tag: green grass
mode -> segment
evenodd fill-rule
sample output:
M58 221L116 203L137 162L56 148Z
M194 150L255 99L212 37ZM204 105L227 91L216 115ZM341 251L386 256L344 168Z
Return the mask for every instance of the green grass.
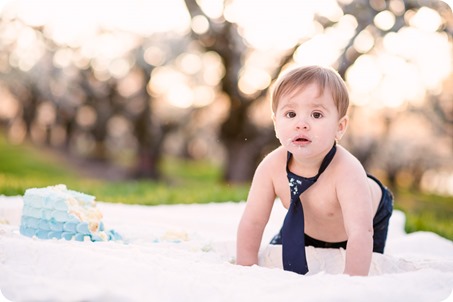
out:
M453 241L453 225L452 221L453 215L453 197L442 196L420 192L412 192L408 189L400 188L395 196L395 208L402 210L406 215L406 232L412 232L421 230L434 232Z
M38 187L60 184L65 184L71 189L94 195L100 201L130 204L157 205L161 204L200 203L235 201L246 200L249 185L232 185L221 183L221 168L207 162L194 162L171 158L165 158L162 163L163 181L159 182L142 180L136 181L111 182L81 177L68 166L61 162L57 162L44 150L25 145L9 145L0 134L0 195L23 195L27 188Z
M77 174L68 168L56 163L49 154L31 146L25 145L11 145L7 143L2 135L0 135L0 194L7 195L22 195L26 188L46 186L50 184L56 184L64 182L73 183L77 182Z
M222 172L220 167L207 162L194 162L171 158L165 158L162 163L163 181L159 182L147 181L133 181L111 182L84 178L63 163L57 162L44 150L30 146L16 146L7 144L0 134L0 195L23 195L27 188L48 186L64 183L71 189L94 195L98 201L103 201L117 203L151 205L168 204L183 204L237 201L245 200L248 192L249 185L229 185L220 182ZM451 222L453 215L453 198L418 192L412 192L406 189L398 189L395 195L395 208L403 211L406 215L406 231L411 232L422 230L434 232L453 241L453 227Z

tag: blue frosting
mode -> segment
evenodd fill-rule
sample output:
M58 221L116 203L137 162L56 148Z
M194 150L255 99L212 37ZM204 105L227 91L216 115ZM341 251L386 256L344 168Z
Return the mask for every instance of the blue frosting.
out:
M70 207L74 206L88 212L91 208L95 210L95 197L90 195L67 189L63 184L56 187L36 188L27 189L23 199L24 203L21 220L20 231L22 235L30 237L36 237L40 239L59 239L83 241L89 240L94 241L121 240L120 234L113 230L105 230L103 222L99 220L96 224L91 225L87 222L80 219L69 211Z
M48 221L46 220L41 219L38 224L38 228L41 230L46 231L50 231L50 227Z
M67 240L71 240L74 237L75 233L67 232L62 232L62 238Z
M90 232L88 223L84 222L80 222L82 223L77 224L76 229L77 233L84 234L88 234L92 233Z
M76 232L77 224L79 223L75 222L67 222L63 224L63 227L64 231L71 232L75 233Z
M59 222L52 218L48 221L49 225L51 231L55 231L59 232L63 231L64 222Z

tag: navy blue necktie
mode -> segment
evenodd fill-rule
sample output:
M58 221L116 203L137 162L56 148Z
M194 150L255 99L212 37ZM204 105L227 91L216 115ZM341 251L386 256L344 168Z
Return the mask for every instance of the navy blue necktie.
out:
M325 157L322 162L319 170L316 176L309 178L305 178L292 173L287 166L287 173L291 194L291 202L282 227L281 232L282 248L283 266L284 270L292 271L301 274L305 274L308 272L308 268L305 251L304 214L302 204L300 201L300 195L313 184L314 184L322 172L327 168L334 156L336 151L336 145L334 144L332 148ZM288 155L288 164L290 157L290 152Z

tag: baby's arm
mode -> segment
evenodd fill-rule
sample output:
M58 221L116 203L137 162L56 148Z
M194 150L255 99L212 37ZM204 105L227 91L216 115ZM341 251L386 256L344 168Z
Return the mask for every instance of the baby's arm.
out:
M245 209L238 228L237 237L237 248L236 263L240 265L253 265L258 263L258 254L264 229L269 219L275 197L274 187L272 181L272 173L270 166L269 158L267 156L258 167L255 173L249 193Z
M360 168L352 168L349 172L347 177L343 177L337 184L337 193L341 205L345 228L348 236L348 241L346 251L346 260L344 273L351 275L360 275L364 276L368 275L370 267L372 255L373 245L372 205L372 196L367 181L367 177L364 171Z

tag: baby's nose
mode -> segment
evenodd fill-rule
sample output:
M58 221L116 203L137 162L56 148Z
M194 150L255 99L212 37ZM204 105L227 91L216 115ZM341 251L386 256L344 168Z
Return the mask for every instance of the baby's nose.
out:
M309 128L309 124L307 120L303 118L299 118L298 120L297 118L296 124L296 128L299 129L307 129Z

